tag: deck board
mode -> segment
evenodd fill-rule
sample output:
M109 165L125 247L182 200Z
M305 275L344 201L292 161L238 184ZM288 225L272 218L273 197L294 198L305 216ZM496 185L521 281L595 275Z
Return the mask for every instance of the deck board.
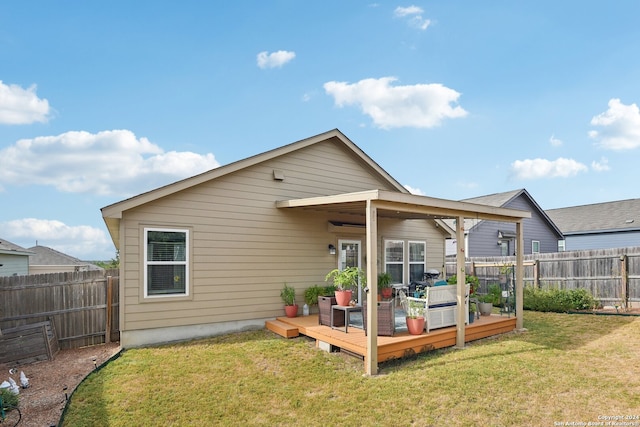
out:
M420 335L411 335L407 332L398 332L393 336L378 336L378 361L382 362L412 354L456 345L456 326L431 330L428 334L424 332ZM277 317L277 321L296 327L301 334L365 358L367 351L367 338L362 329L350 326L347 334L343 331L318 324L318 314L293 318ZM468 342L513 331L516 327L516 318L496 315L483 316L470 325L466 325L465 332L465 342Z

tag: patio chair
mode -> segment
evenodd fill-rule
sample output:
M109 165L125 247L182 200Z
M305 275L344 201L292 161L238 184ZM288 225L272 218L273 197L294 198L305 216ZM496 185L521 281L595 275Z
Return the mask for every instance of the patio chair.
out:
M377 318L378 322L378 336L393 336L395 332L395 304L393 300L390 301L383 301L377 302L377 306L378 314ZM362 313L363 317L363 327L366 336L367 332L367 301L365 297L363 304L363 309Z

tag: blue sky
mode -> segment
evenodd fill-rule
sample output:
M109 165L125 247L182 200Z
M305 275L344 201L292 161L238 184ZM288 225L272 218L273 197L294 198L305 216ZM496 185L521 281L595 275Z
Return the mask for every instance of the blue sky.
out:
M275 1L208 2L124 1L94 2L8 0L0 11L0 237L22 246L46 245L82 259L112 259L116 254L99 212L101 207L185 177L333 129L338 128L413 193L456 200L525 187L543 209L548 209L640 197L637 187L640 146L640 25L640 1L441 2Z

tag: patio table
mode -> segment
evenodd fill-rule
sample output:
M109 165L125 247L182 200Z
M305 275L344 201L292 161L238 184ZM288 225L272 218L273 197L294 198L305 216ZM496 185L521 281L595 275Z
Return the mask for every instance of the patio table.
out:
M340 310L345 312L344 332L347 333L350 319L350 312L362 312L362 306L348 306L332 305L331 308L330 324L332 329L342 330L342 327L338 326L334 326L334 310Z

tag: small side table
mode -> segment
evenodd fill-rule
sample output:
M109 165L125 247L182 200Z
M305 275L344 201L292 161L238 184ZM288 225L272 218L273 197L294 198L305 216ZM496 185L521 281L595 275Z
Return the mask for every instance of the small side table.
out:
M337 329L342 330L342 328L334 325L333 323L334 319L334 310L340 310L345 312L345 319L344 332L347 333L350 320L350 312L362 312L362 306L348 306L332 305L331 308L330 324L332 329Z

